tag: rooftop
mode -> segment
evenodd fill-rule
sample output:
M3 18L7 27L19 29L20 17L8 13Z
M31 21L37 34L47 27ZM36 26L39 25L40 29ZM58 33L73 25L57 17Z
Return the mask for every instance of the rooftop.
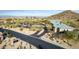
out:
M51 20L49 21L53 24L55 28L66 29L74 29L74 28L65 24L64 24L59 20Z

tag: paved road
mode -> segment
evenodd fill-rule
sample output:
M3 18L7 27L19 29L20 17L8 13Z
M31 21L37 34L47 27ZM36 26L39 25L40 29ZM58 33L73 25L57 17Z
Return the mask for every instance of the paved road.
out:
M63 47L60 47L56 45L46 42L38 38L30 36L20 33L10 30L6 29L0 29L0 31L7 31L14 35L16 37L22 39L22 40L27 42L35 46L40 49L63 49Z

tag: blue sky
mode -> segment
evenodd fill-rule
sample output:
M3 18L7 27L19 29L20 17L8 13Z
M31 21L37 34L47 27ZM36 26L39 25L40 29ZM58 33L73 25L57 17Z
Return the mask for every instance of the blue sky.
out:
M7 16L5 15L10 16L46 16L53 15L64 11L62 10L0 10L0 16ZM74 12L79 12L78 10Z

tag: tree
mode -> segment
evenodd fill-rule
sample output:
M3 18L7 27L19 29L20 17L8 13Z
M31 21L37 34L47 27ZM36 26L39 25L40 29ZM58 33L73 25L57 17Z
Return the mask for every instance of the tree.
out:
M49 31L54 30L54 28L53 24L49 23L48 25L47 23L47 28Z

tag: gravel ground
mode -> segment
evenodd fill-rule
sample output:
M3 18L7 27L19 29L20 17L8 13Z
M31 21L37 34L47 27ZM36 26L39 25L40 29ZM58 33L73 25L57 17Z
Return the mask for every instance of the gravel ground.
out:
M46 34L42 36L41 39L52 44L58 45L58 46L70 49L71 47L64 43L60 43L62 44L56 42L56 39L54 37L53 40L49 39L47 34Z
M19 39L14 37L10 38L7 38L1 42L3 43L0 44L0 48L3 49L36 49L36 47L30 44Z

